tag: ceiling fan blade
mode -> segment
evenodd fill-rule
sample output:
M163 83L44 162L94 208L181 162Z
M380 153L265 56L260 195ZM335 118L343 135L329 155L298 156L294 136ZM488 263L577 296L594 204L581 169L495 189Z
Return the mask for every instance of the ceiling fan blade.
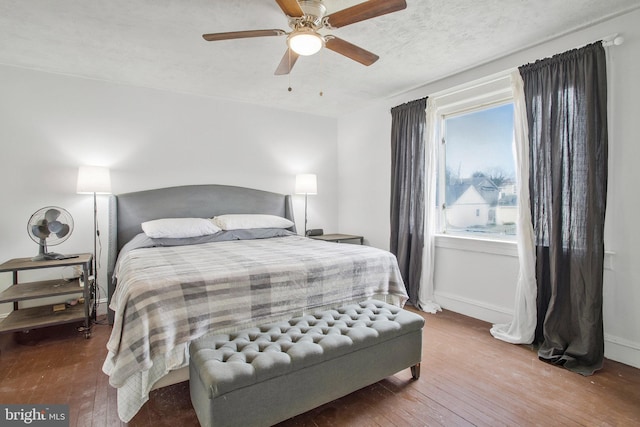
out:
M283 57L274 74L277 75L284 75L289 74L294 65L298 59L299 55L292 50L288 48Z
M276 2L285 14L290 17L303 17L304 13L299 4L297 0L276 0Z
M279 36L287 34L284 30L276 29L269 29L267 30L258 30L240 31L228 32L205 34L202 37L207 41L216 41L233 39L248 38L258 37L273 36Z
M405 0L369 0L339 11L332 14L327 17L329 26L333 28L337 28L390 13L405 9L407 5Z
M379 59L379 56L344 40L333 36L328 36L325 44L326 48L345 56L366 66L371 65Z

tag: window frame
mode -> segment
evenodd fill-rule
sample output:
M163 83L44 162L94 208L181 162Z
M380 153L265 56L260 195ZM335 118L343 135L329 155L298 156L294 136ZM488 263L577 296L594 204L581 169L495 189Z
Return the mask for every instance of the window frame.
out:
M449 117L453 117L478 111L514 102L513 92L510 75L501 73L488 79L452 89L441 93L433 97L435 102L438 121L436 128L438 145L437 150L437 198L436 202L437 220L435 233L437 246L448 247L452 243L463 248L469 240L494 242L516 247L516 236L507 238L496 234L479 236L471 233L459 232L453 233L447 232L444 203L446 186L445 174L446 170L446 149L445 120ZM453 238L451 242L443 244L443 239L448 237ZM506 249L509 254L513 254L513 249Z

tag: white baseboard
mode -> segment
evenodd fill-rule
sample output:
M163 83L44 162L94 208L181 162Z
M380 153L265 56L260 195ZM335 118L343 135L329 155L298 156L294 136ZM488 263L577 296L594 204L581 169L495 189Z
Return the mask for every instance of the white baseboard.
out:
M458 313L494 324L507 323L511 321L513 316L514 311L479 301L444 292L436 291L434 294L436 302L443 308ZM633 367L640 368L640 344L615 336L606 333L604 337L605 343L605 358L622 363Z
M434 294L436 302L443 308L458 313L494 324L498 324L510 322L513 317L513 311L508 309L490 304L480 301L445 292L435 291Z
M640 368L640 344L615 336L606 333L604 337L605 341L605 357L607 358L633 367Z

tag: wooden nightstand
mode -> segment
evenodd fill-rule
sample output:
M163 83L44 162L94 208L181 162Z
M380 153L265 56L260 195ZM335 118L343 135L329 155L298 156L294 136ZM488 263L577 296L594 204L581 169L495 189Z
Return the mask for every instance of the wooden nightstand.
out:
M33 261L29 258L18 258L10 260L0 265L0 272L11 272L13 276L13 284L7 289L0 293L0 303L13 303L14 309L7 317L0 322L0 333L22 331L71 322L84 321L84 331L86 339L90 337L90 313L92 281L87 280L81 288L78 278L67 282L63 279L43 280L32 282L19 282L18 277L18 272L28 270L81 266L83 273L83 277L88 278L91 272L92 254L79 254L65 260L55 260ZM83 296L84 302L68 307L64 304L46 305L28 308L19 308L19 301L34 300L47 297L66 296ZM60 311L54 310L58 305L63 307Z
M363 243L363 236L354 235L346 234L323 234L325 235L312 236L308 236L313 239L339 243L349 240L359 240L359 244L362 245Z

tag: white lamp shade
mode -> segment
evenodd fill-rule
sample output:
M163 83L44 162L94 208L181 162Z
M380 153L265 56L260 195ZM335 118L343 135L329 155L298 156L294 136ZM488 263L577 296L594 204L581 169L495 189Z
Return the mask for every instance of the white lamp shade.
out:
M301 29L292 33L287 40L289 47L297 54L305 56L309 56L314 54L321 50L324 44L324 39L314 31Z
M81 166L78 171L77 190L77 194L111 194L111 186L110 171L107 167L89 166Z
M296 176L295 194L302 194L313 195L317 194L317 178L315 174L300 174Z

